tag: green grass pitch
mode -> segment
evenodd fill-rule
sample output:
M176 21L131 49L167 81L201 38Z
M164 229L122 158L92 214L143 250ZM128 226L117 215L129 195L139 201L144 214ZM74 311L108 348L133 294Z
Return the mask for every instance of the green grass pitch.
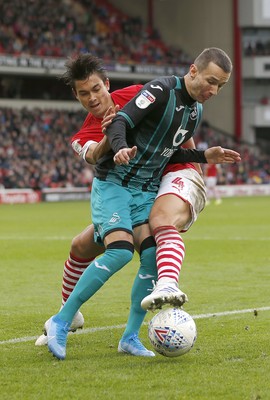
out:
M157 354L155 358L142 358L119 354L116 349L128 314L131 287L138 265L137 256L105 285L82 309L85 319L85 328L78 334L69 334L66 361L58 361L48 352L47 347L34 347L35 338L40 334L45 320L58 311L61 299L61 283L63 264L67 257L72 237L83 229L90 221L90 211L88 202L47 203L22 205L0 205L1 230L0 235L0 399L16 400L80 399L139 400L149 399L162 400L249 400L270 399L270 294L270 226L269 197L223 199L223 204L207 206L189 232L183 234L186 246L186 254L181 275L180 288L190 296L185 310L195 317L198 335L194 348L184 356L170 359ZM149 313L141 330L140 336L146 347L151 348L147 335L147 323L153 314Z

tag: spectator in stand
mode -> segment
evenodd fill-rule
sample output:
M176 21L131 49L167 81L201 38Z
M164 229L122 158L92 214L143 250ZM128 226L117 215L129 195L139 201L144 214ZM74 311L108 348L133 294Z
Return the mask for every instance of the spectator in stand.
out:
M215 200L215 204L218 205L222 202L219 191L217 187L219 166L215 164L206 164L205 167L204 171L205 181L207 192L207 200L206 205L210 205L210 199L214 199Z
M165 45L157 32L152 37L139 17L129 17L109 3L101 0L85 0L66 2L60 1L57 7L53 6L54 2L50 0L46 2L39 0L31 1L31 8L18 0L11 0L7 2L3 2L0 17L0 53L5 54L40 56L49 57L66 57L71 54L91 51L90 52L105 60L120 60L124 63L135 63L158 64L162 61L163 65L183 65L187 67L191 60L181 49L175 49Z
M68 145L69 138L62 137L68 132L76 132L86 114L78 112L63 110L22 109L0 108L0 139L2 144L0 150L0 168L1 184L6 188L28 188L39 189L53 187L88 187L87 180L84 175L92 172L92 168L80 173L86 166L80 159L75 160L72 151ZM231 137L221 134L209 127L207 141L209 148L220 144L223 148L233 148L243 155L243 160L240 164L230 165L224 165L218 177L218 184L270 184L270 169L269 154L265 153L266 145L263 150L256 146L236 144ZM204 142L201 135L200 141L196 143L196 147L202 149L200 142Z
M86 186L84 175L79 173L83 168L85 173L86 165L78 158L74 163L74 158L72 150L67 144L69 137L63 138L66 132L75 132L83 117L82 113L66 111L33 109L33 110L22 109L20 110L5 108L0 110L0 139L2 144L0 154L0 168L2 179L2 185L6 188L32 188L36 190L49 187L70 187L71 183L74 186ZM87 167L91 170L91 166Z

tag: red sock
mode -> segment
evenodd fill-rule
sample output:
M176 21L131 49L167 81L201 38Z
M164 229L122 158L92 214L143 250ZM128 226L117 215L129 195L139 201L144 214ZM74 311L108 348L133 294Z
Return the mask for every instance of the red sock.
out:
M63 277L62 282L62 304L63 306L69 297L80 277L85 270L88 266L93 260L95 258L85 259L79 258L75 256L70 253L69 257L66 261L64 265Z
M158 280L162 278L169 278L174 280L178 282L183 260L185 255L185 248L184 243L177 229L173 226L163 226L155 229L154 234L157 247L156 253L157 261Z

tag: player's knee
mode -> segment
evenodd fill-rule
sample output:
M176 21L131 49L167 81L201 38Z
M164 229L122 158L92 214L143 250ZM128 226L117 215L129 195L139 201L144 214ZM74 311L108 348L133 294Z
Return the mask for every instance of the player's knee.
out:
M160 211L156 211L150 214L149 224L152 232L157 228L160 226L165 225L163 224L167 225L166 218L167 220L167 216L165 212L161 210Z
M176 229L180 232L185 228L187 224L189 224L192 218L192 215L190 209L187 209L185 212L176 214L176 218L174 222L174 225Z
M111 243L107 246L106 253L110 255L115 264L116 267L121 267L125 265L132 260L134 252L134 245L131 243L127 241L123 240L119 240Z
M71 245L71 253L77 255L77 256L81 254L82 252L82 246L81 242L80 235L75 236L72 240Z

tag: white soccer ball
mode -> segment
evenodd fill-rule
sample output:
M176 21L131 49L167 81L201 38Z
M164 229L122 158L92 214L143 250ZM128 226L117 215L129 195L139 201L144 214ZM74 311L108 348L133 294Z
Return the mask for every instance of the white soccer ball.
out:
M148 334L151 344L158 353L168 357L175 357L180 356L188 352L193 346L197 337L197 332L196 325L192 317L186 312L178 308L169 308L161 311L152 318L148 326Z

